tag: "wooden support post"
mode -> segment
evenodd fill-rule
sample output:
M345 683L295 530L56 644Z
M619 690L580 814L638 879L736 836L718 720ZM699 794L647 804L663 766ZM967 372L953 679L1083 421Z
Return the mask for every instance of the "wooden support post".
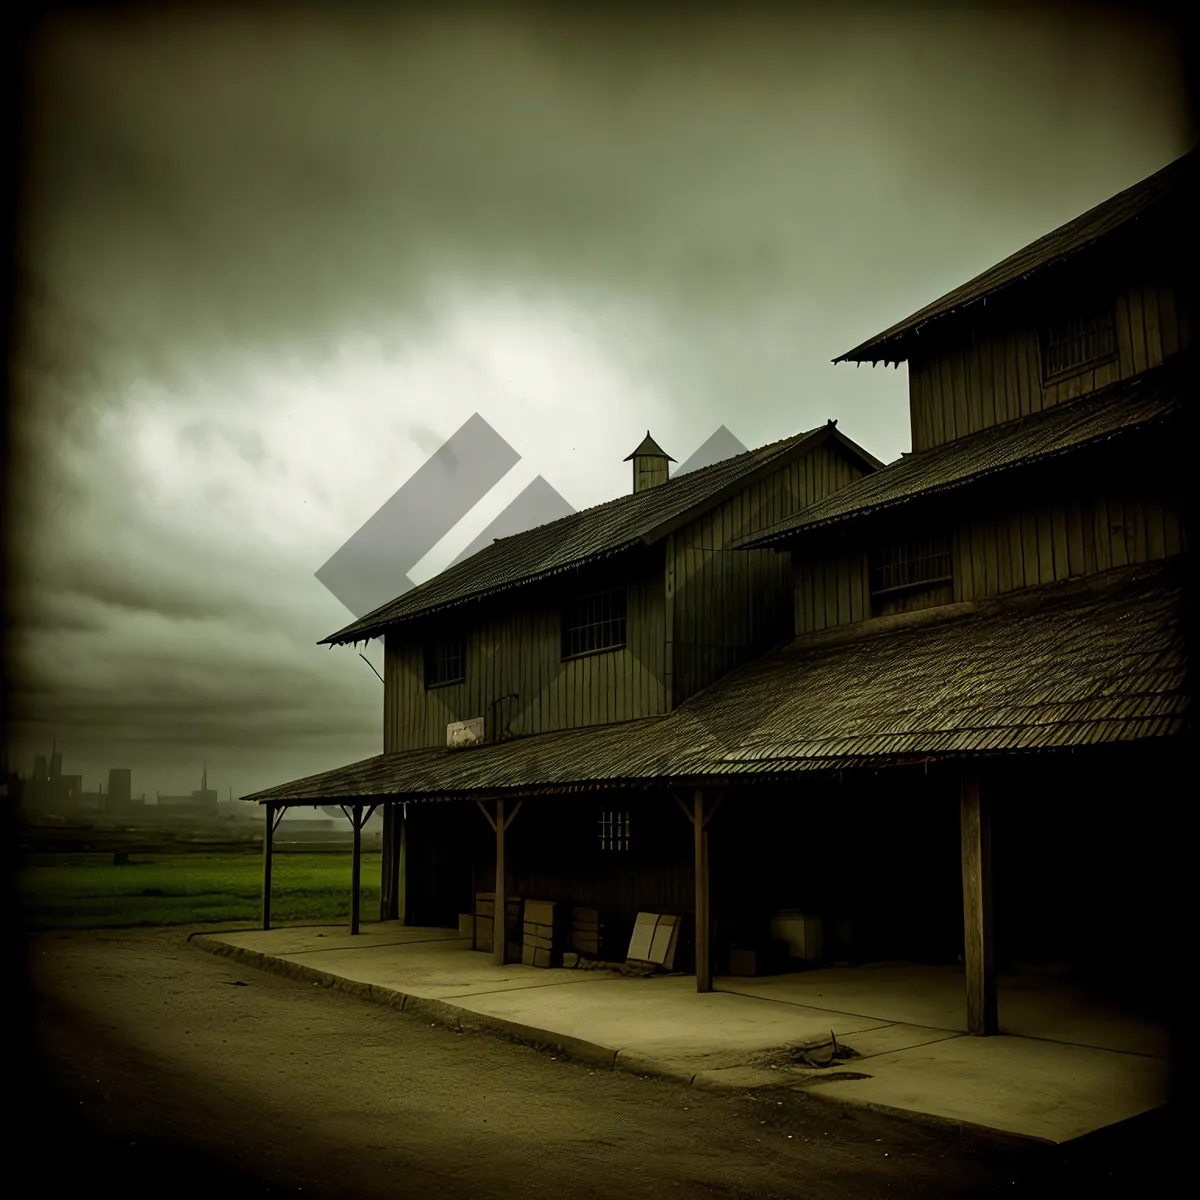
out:
M496 835L495 885L493 922L493 964L501 966L505 964L507 946L506 909L507 905L506 892L505 836L506 826L504 815L504 800L499 798L496 802L495 829Z
M263 862L262 867L262 930L269 930L271 917L272 860L276 805L268 802L264 806Z
M362 805L354 805L352 811L353 834L350 933L355 936L359 933L360 913L361 853Z
M704 792L698 788L694 791L693 808L695 890L695 963L697 992L708 992L712 990L711 942L711 926L709 896L709 872L708 835L704 810Z
M961 824L961 851L964 909L964 950L968 1033L977 1036L995 1035L998 1030L998 1017L992 920L991 837L989 801L982 791L979 773L969 770L962 775L960 802Z

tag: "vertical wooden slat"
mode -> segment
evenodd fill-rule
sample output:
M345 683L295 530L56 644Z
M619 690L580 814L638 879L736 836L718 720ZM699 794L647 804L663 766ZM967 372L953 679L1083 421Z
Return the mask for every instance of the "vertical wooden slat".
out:
M918 451L925 446L924 424L926 413L922 375L918 364L910 359L909 366L910 428L910 445L914 451Z
M1033 586L1041 581L1037 514L1027 509L1020 513L1021 543L1023 563L1024 586Z
M1013 559L1010 541L1010 524L1006 514L999 514L995 521L995 534L997 550L997 565L998 589L1001 594L1013 589L1016 585L1013 580Z
M963 348L964 369L963 380L966 427L967 432L975 432L984 427L985 421L983 405L983 396L984 352L986 343L985 339L974 340Z
M1087 572L1084 554L1084 523L1080 503L1073 498L1067 504L1065 520L1066 525L1068 569L1070 575L1079 576Z
M276 805L269 802L263 806L265 822L264 827L262 871L262 929L267 930L271 928L272 869L273 843L273 836L275 820Z
M1042 407L1040 375L1037 365L1037 355L1038 351L1036 335L1033 331L1022 331L1017 339L1016 351L1018 376L1017 399L1019 416L1023 416Z
M1143 563L1147 561L1147 532L1146 507L1139 495L1126 507L1126 546L1131 562Z
M928 418L931 446L941 444L944 439L941 409L942 401L940 377L940 367L937 357L932 357L926 361L924 368L924 383L928 406Z
M1050 510L1040 506L1034 514L1033 520L1037 550L1036 557L1037 583L1046 583L1054 580L1054 571L1052 523Z
M1164 361L1159 305L1159 289L1155 286L1147 286L1142 289L1143 324L1147 363L1150 368Z
M1094 568L1096 572L1103 572L1113 567L1107 498L1099 494L1094 501L1092 526L1094 539Z
M1142 289L1139 285L1134 285L1129 288L1128 307L1132 366L1134 374L1146 370L1148 363L1143 312Z
M1182 514L1178 505L1173 502L1164 503L1163 523L1164 533L1164 551L1167 556L1174 556L1183 552L1185 541L1183 530Z
M1115 331L1120 372L1120 377L1124 378L1135 373L1133 341L1131 327L1129 299L1126 291L1122 289L1117 294L1115 304Z
M848 553L841 553L838 559L838 595L837 612L839 625L848 623L851 619L850 586L850 559Z
M664 643L664 707L668 712L674 709L674 645L676 609L675 579L676 571L676 535L672 534L668 537L666 549L666 578L664 620L665 624Z
M975 1036L995 1035L998 1030L998 1016L993 937L991 838L991 822L988 797L984 795L978 771L968 770L963 773L960 792L961 859L964 909L964 951L968 1032Z
M1054 502L1051 507L1051 525L1053 568L1053 578L1060 580L1067 578L1070 573L1067 542L1067 523L1065 507L1059 502Z
M1001 592L999 574L999 557L997 537L997 523L993 515L986 522L984 531L985 541L985 595L994 596Z
M1107 506L1109 543L1110 547L1110 561L1113 568L1128 565L1128 557L1126 541L1126 515L1124 507L1120 500L1110 496Z
M1004 355L1003 420L1008 421L1019 415L1020 407L1019 399L1020 393L1020 365L1018 361L1017 337L1010 331L1006 333L1004 345Z
M1160 353L1164 359L1177 352L1180 347L1179 330L1174 289L1170 284L1165 283L1158 288L1158 297L1157 302L1159 318Z
M1161 501L1156 497L1147 497L1143 504L1143 509L1145 524L1145 552L1147 560L1154 561L1162 559L1165 555L1164 513Z
M847 555L851 586L851 613L850 618L852 622L859 622L869 615L866 610L866 598L864 594L864 569L861 555L851 552Z

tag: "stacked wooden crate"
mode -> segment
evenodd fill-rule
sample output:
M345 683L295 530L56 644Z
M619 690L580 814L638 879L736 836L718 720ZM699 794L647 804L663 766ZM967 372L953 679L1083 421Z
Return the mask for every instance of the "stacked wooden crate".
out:
M564 920L565 906L556 902L527 900L524 907L524 931L522 953L522 963L542 967L561 967L565 937Z
M480 892L476 894L474 921L474 949L489 952L493 950L494 941L495 894L491 892ZM522 903L520 897L506 897L507 918L505 922L507 937L507 960L512 961L520 956L520 934Z
M582 957L597 960L602 958L603 929L600 923L598 909L577 906L572 910L571 934L570 941L571 949Z

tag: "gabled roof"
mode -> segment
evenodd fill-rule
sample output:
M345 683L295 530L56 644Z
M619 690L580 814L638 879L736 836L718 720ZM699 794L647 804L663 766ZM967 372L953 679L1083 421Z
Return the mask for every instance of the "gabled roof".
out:
M341 644L368 640L401 621L434 613L514 587L526 585L659 539L736 492L760 475L765 475L785 464L790 456L803 454L830 441L870 471L883 464L837 430L832 420L826 425L675 477L641 492L629 494L498 541L326 638L319 644Z
M1179 734L1189 713L1180 563L1113 570L1092 579L1052 584L1004 598L944 609L947 618L899 630L809 644L799 641L727 676L664 717L543 734L460 750L436 748L381 755L253 794L245 800L306 804L393 798L434 799L503 793L528 794L703 781L781 778L797 771L892 765L971 755L1133 742Z
M967 486L989 476L1053 458L1166 419L1182 411L1183 398L1195 390L1195 357L1190 353L1175 355L1165 364L1081 398L904 457L818 501L801 512L736 544L741 549L783 542L803 532L890 509L924 496Z
M1152 175L1032 243L907 318L832 361L893 362L906 361L911 350L912 336L921 333L929 324L1030 278L1035 274L1090 247L1134 222L1147 217L1168 198L1195 192L1197 151L1193 150Z

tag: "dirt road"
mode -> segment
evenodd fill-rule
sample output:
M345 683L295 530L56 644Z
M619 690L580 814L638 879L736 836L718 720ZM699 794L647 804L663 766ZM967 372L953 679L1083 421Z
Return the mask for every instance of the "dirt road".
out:
M23 1151L44 1164L39 1176L59 1189L112 1184L129 1197L169 1188L173 1196L296 1194L337 1197L547 1198L552 1197L780 1197L831 1198L1040 1194L1049 1190L1155 1190L1145 1172L1162 1157L1155 1125L1131 1147L1093 1149L1078 1162L1060 1152L1023 1152L867 1115L847 1118L794 1092L716 1093L599 1070L481 1034L457 1034L357 998L251 970L188 945L185 930L45 934L33 941L34 1049L44 1067L44 1092L27 1091Z

